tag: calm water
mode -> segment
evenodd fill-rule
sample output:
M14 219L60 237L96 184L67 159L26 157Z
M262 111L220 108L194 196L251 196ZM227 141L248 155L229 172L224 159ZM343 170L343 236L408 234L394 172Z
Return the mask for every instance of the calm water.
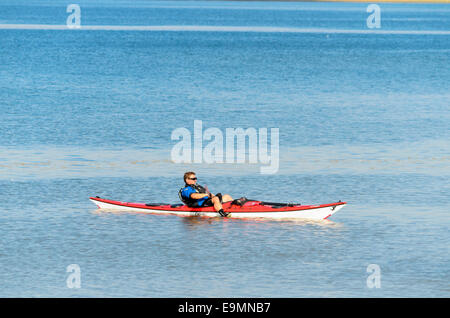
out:
M250 32L216 31L212 32L17 30L0 29L0 297L449 297L450 151L450 6L381 4L382 31L407 30L410 34L366 34L367 4L203 2L174 2L80 1L82 25L242 26L255 29ZM350 203L327 222L207 219L97 211L87 197L95 195L126 201L155 202L177 202L183 171L196 170L200 183L214 191L270 201L316 204L342 200ZM278 174L260 175L260 164L174 164L169 154L176 142L171 140L172 131L183 126L193 132L193 120L202 120L204 128L279 128L280 161ZM0 24L66 24L66 1L1 1ZM76 263L81 269L81 289L68 289L66 267ZM381 288L367 288L367 265L376 263L381 269ZM259 32L258 27L297 28L297 32ZM340 30L365 30L344 35ZM301 32L319 28L327 31ZM433 36L428 31L443 31Z

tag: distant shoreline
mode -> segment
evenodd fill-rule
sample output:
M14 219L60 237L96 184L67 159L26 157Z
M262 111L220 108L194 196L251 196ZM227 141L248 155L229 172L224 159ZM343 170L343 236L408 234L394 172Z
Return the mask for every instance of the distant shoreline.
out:
M375 3L373 4L380 3L402 3L406 4L408 3L412 4L419 3L427 4L425 3L432 4L445 3L450 4L450 0L377 0L373 1L367 0L232 0L230 1L251 2L261 1L266 2L345 2L352 3L350 2L359 3Z

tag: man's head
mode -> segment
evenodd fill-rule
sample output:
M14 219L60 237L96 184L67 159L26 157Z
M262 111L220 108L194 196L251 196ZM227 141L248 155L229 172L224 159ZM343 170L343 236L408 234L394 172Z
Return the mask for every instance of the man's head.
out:
M196 175L194 172L186 172L184 175L184 182L189 185L195 184L197 180Z

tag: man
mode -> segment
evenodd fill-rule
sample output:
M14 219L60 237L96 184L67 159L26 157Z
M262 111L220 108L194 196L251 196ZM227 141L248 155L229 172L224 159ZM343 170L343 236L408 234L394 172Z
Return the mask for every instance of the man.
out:
M223 195L223 196L219 193L216 195L211 194L209 191L200 185L197 184L197 178L195 172L186 172L184 175L184 180L185 184L184 188L180 189L179 194L181 200L187 205L191 207L201 207L214 206L214 208L222 217L226 217L229 213L223 211L222 203L226 202L233 201L232 197L227 194Z

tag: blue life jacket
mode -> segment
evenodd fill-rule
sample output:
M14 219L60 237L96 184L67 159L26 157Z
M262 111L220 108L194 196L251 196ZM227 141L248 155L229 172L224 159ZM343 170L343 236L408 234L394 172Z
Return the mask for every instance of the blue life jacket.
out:
M197 207L202 206L203 203L208 199L208 195L200 199L194 199L189 196L193 193L207 193L206 189L200 185L189 185L185 184L185 187L180 189L178 194L181 201L190 207Z

